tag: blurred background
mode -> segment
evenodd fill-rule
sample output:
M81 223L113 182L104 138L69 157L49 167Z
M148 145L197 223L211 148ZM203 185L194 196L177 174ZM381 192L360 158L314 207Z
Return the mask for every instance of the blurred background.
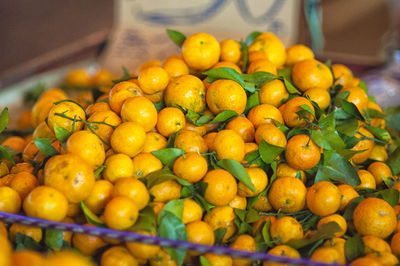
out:
M119 20L115 11L122 2L141 3L135 0L87 0L83 1L63 0L38 0L34 1L24 0L15 1L11 0L1 0L0 5L0 34L1 38L0 47L0 83L3 82L3 87L31 75L73 62L97 58L110 39L110 33ZM298 15L296 19L296 33L291 42L303 43L312 46L321 60L330 59L335 63L343 63L350 66L356 75L364 75L371 76L370 71L382 68L395 60L394 51L400 47L397 36L399 29L399 0L304 0L300 2L296 0L278 0L282 3L295 5ZM207 3L219 3L224 4L235 1L236 6L251 1L239 0L208 0ZM276 0L269 0L272 5L277 4Z

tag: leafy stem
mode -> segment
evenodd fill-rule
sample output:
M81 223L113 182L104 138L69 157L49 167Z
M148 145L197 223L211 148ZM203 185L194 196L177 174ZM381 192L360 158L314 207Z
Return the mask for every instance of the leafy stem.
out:
M55 113L56 116L59 116L69 120L73 121L73 126L72 131L74 130L74 126L76 122L81 122L85 124L87 128L101 140L104 144L108 145L108 143L102 138L97 134L93 128L98 126L94 126L91 124L103 124L109 126L114 129L115 129L115 126L109 124L103 121L93 121L87 122L89 121L82 119L80 116L78 120L76 117L76 115L72 118L65 115L65 113Z

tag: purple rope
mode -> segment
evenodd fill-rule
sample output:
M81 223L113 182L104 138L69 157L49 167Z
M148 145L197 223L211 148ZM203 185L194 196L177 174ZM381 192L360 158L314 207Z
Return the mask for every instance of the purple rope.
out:
M302 258L296 259L287 257L275 256L266 253L245 251L233 249L225 247L197 244L184 241L175 240L140 234L128 231L121 231L98 227L84 226L80 225L56 222L9 213L0 212L0 220L1 220L7 223L13 223L54 229L62 231L70 231L75 233L88 234L103 237L116 239L129 242L135 241L147 244L156 244L165 247L192 250L202 253L210 253L228 255L234 257L239 257L248 258L254 261L257 260L296 264L311 265L319 265L327 266L332 264L317 262Z

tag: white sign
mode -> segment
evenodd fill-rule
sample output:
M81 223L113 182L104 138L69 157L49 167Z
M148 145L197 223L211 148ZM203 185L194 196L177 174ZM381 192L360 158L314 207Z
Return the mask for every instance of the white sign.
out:
M179 50L166 34L166 28L177 30L188 36L197 32L206 32L212 34L220 41L226 39L243 40L251 31L273 32L278 35L286 46L293 44L297 37L299 6L301 1L295 0L172 0L116 0L114 29L111 35L110 40L100 61L104 67L120 75L122 66L126 67L131 71L136 71L141 63L153 59L163 60L170 55L179 53Z

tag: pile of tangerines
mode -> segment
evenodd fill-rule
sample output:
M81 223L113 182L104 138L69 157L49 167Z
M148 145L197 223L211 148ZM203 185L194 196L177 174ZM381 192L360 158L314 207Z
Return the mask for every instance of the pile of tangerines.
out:
M400 241L398 164L400 155L385 124L385 114L367 93L366 86L344 65L319 62L308 47L299 44L286 48L274 34L254 32L244 41L225 40L219 43L211 34L199 33L187 37L169 29L168 34L181 48L182 54L169 56L164 62L152 60L142 64L137 77L126 70L122 78L116 79L104 69L92 75L82 69L71 71L65 79L65 88L80 88L78 97L71 99L61 88L53 88L41 94L31 109L18 118L18 127L24 131L5 131L8 120L7 108L0 114L0 127L5 139L1 144L0 183L0 211L25 215L52 221L111 228L208 245L216 245L295 258L303 257L320 262L361 265L397 265L400 252ZM277 264L208 253L162 248L137 242L123 242L98 236L59 231L24 225L0 223L0 265L92 265L94 261L102 265L230 265Z

